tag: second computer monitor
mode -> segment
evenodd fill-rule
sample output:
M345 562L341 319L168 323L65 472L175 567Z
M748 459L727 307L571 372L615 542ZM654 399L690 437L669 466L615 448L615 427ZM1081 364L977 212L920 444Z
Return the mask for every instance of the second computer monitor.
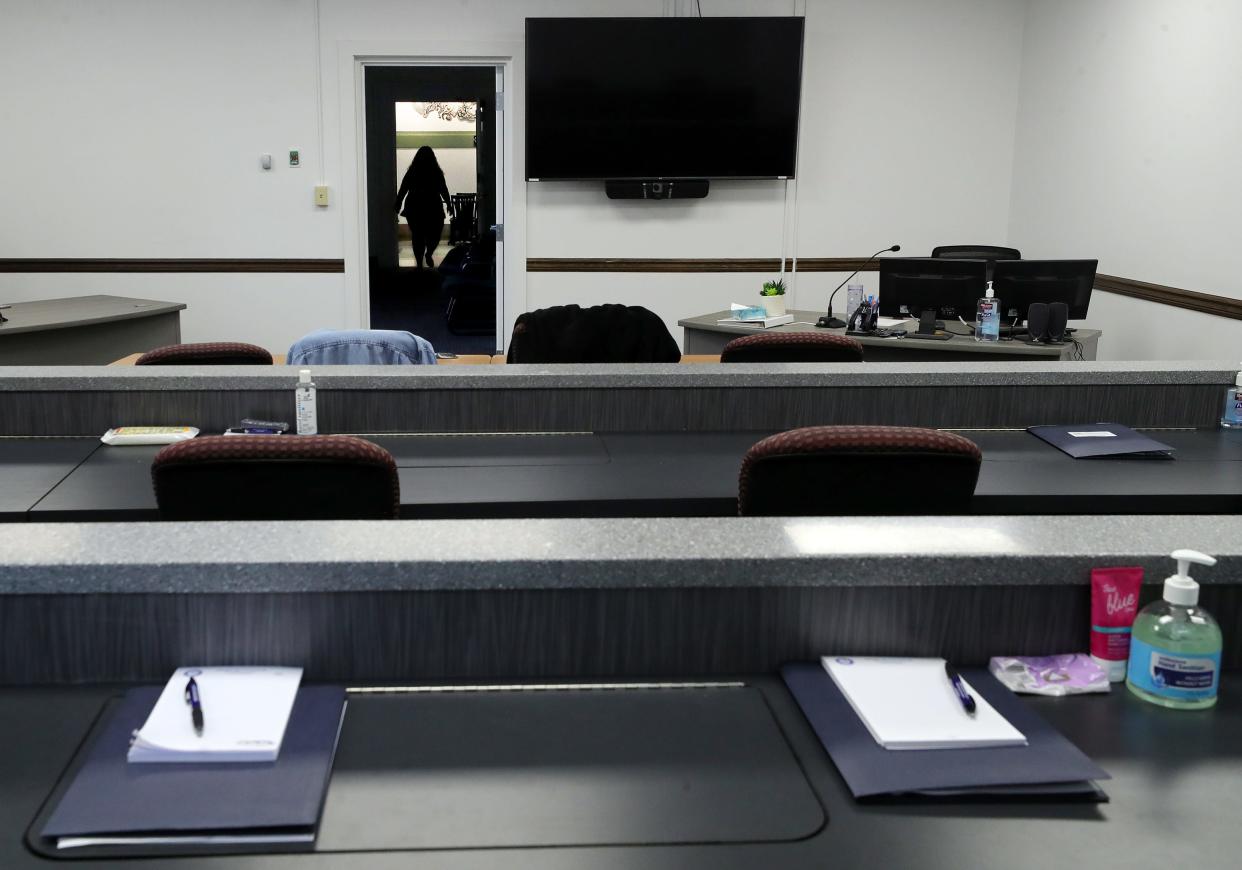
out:
M891 258L880 260L879 314L889 317L918 318L922 312L934 310L937 318L973 320L978 300L986 292L986 264L985 260L963 260L920 258Z
M1068 306L1068 318L1072 320L1086 319L1098 261L1094 260L1014 260L995 262L993 274L994 294L1000 299L1003 319L1007 322L1015 319L1020 322L1026 320L1029 304L1061 302Z

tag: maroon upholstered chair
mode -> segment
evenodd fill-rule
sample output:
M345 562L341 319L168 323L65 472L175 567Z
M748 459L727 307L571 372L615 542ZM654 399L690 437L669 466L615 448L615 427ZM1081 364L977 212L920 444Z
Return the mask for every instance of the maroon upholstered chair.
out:
M770 332L744 336L728 342L723 349L721 355L721 363L747 362L751 363L768 362L859 362L863 360L864 350L861 343L850 337L827 333L796 332L774 333Z
M878 426L819 426L791 430L765 438L751 447L742 462L739 485L739 515L797 516L820 515L935 515L967 512L977 481L982 453L975 443L959 435L927 428Z
M270 351L252 344L237 342L208 342L162 346L146 352L135 361L135 365L273 365L273 360Z
M152 464L152 477L161 517L173 520L358 519L389 519L398 517L400 504L398 473L392 456L384 449L361 438L333 435L245 435L241 436L206 436L167 446L157 453Z

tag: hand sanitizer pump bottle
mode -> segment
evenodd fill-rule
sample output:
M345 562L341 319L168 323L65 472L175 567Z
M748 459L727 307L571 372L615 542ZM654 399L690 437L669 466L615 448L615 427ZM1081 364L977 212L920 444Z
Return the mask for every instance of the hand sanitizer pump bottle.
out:
M1222 646L1222 635L1219 625L1207 612L1198 606L1199 586L1187 573L1189 563L1215 565L1215 558L1193 550L1177 550L1171 554L1178 564L1178 573L1166 579L1162 599L1152 603L1139 612L1133 624L1126 685L1132 693L1149 702L1174 709L1201 709L1213 706L1217 699Z
M1239 372L1235 381L1235 386L1227 389L1220 424L1223 428L1242 428L1242 372Z
M993 285L989 280L984 297L979 299L977 303L977 311L975 337L976 341L993 342L1000 341L1000 300L995 299Z
M299 374L299 379L295 392L295 408L296 430L298 435L310 435L317 434L317 419L316 386L311 379L311 373L309 369L300 369Z

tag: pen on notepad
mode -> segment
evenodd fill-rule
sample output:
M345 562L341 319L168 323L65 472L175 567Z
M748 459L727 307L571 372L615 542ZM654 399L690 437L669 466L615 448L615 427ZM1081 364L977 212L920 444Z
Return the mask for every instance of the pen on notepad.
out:
M966 712L971 715L974 715L976 708L976 703L974 699L966 689L959 675L946 660L945 665L946 675L953 687L961 704Z
M193 726L197 735L201 737L204 727L204 720L198 686L194 678L190 677L187 683L185 691L185 702L191 706L191 715Z

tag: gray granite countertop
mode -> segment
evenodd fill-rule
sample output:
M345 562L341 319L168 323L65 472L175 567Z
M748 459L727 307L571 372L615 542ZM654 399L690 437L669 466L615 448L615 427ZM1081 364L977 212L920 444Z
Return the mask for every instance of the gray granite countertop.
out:
M1004 585L1085 585L1092 565L1143 565L1150 583L1172 574L1171 549L1189 546L1217 556L1218 566L1195 571L1202 584L1242 583L1242 518L1233 516L779 518L341 522L25 524L0 527L0 594L317 592L321 591L611 588Z
M1107 384L1233 384L1239 365L1233 361L1061 361L1053 362L840 363L761 364L505 365L401 367L385 366L313 366L315 382L323 389L385 390L613 388L764 387L979 385L1021 386ZM194 391L291 389L296 379L296 367L212 366L128 367L18 366L0 368L0 391L122 391L187 390Z

